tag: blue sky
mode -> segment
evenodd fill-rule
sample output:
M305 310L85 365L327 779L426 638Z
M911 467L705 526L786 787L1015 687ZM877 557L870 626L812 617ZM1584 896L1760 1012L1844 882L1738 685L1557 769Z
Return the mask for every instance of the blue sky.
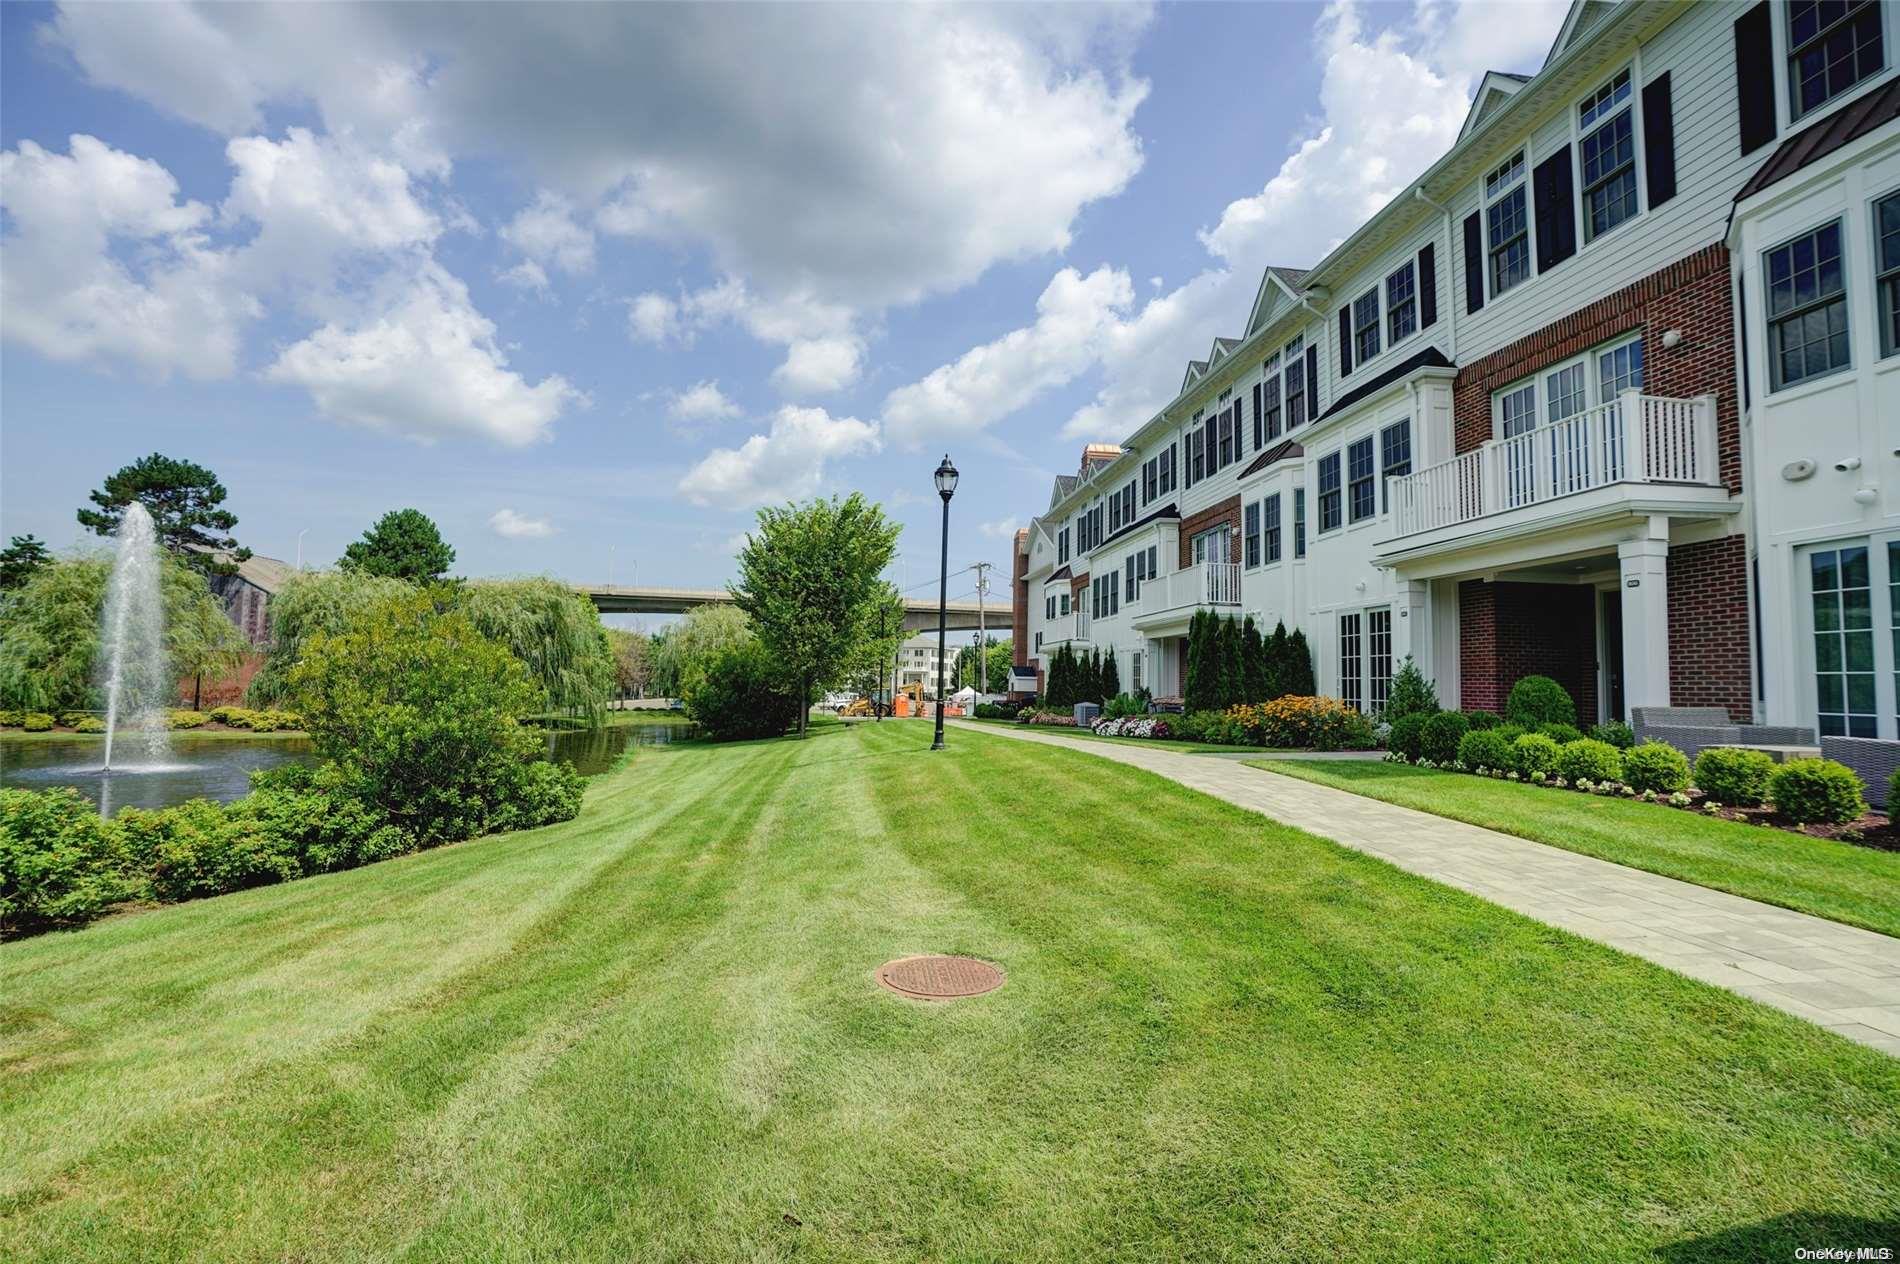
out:
M1562 19L1561 3L937 7L884 6L0 6L0 532L79 544L73 511L112 469L153 450L210 464L229 486L242 540L263 554L326 565L383 510L412 505L438 520L468 574L545 572L572 579L718 584L759 503L861 489L906 523L901 578L917 586L934 574L938 535L930 472L948 450L964 473L953 509L952 568L983 558L1007 568L1007 542L1090 439L1118 440L1161 406L1214 334L1238 334L1263 264L1307 265L1448 146L1483 69L1535 70Z

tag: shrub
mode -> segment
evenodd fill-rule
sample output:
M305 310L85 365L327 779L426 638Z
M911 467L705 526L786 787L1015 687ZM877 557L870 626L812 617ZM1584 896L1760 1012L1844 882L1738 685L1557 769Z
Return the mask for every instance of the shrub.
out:
M1104 717L1114 719L1145 715L1147 711L1147 705L1143 700L1130 693L1118 693L1105 704L1103 711Z
M150 877L152 891L160 900L179 901L292 880L304 874L293 841L274 834L257 817L229 810L209 799L198 799L160 810L124 809L114 821L125 831L126 845Z
M1866 811L1860 779L1849 767L1835 761L1817 758L1801 758L1787 761L1776 768L1769 780L1768 797L1778 811L1797 823L1843 824L1854 820Z
M691 683L684 699L686 712L715 741L754 739L779 736L795 725L801 707L794 688L783 679L774 659L756 642L745 642L716 651L705 665L703 674Z
M1629 749L1623 753L1623 780L1636 791L1649 791L1661 794L1672 794L1684 788L1689 782L1689 766L1686 757L1674 747L1662 742L1650 741Z
M120 831L75 790L65 787L42 791L0 789L0 935L89 920L109 905L139 893Z
M1463 713L1471 730L1485 730L1498 726L1502 721L1498 715L1490 711L1482 709L1473 709Z
M1513 743L1512 756L1513 768L1522 779L1529 780L1538 775L1549 776L1555 771L1561 747L1554 739L1543 733L1533 732L1521 735Z
M214 708L209 714L210 721L222 724L237 726L234 716L248 716L248 710L240 706L232 705L225 705Z
M22 712L16 710L0 709L0 727L18 727L22 719Z
M302 875L353 868L417 850L418 842L411 833L382 819L371 806L347 792L334 766L313 767L291 763L252 774L252 792L228 806L228 813L256 821L264 833L283 842L285 851L295 856Z
M1420 757L1435 764L1448 764L1456 760L1459 744L1470 728L1468 719L1459 712L1441 712L1428 718L1422 731L1420 746Z
M1577 718L1575 704L1563 687L1547 676L1531 675L1519 679L1513 686L1506 701L1505 716L1527 728L1546 723L1560 723L1574 726Z
M1430 716L1425 713L1412 712L1401 716L1391 721L1388 737L1388 749L1410 761L1415 761L1419 758L1424 727Z
M1629 750L1635 745L1634 734L1629 725L1620 721L1610 721L1594 725L1588 735L1592 738L1614 746L1621 750Z
M1886 808L1890 818L1894 816L1900 816L1900 768L1896 768L1889 778Z
M301 718L292 712L276 710L261 710L246 713L244 717L246 723L239 727L247 727L255 732L264 733L298 728Z
M1387 722L1394 723L1400 718L1411 715L1428 715L1439 711L1439 706L1433 682L1427 680L1410 655L1406 655L1390 683L1383 717Z
M1694 783L1709 799L1721 804L1744 807L1759 806L1767 797L1769 781L1775 769L1775 763L1764 751L1711 747L1700 751L1694 766Z
M69 710L58 715L58 722L61 726L69 728L76 728L85 720L92 717L90 712L75 710Z
M176 730L196 729L207 723L210 718L206 713L187 709L175 709L169 712L168 722L171 729Z
M1207 717L1203 724L1203 735L1199 740L1211 743L1233 745L1264 744L1260 734L1262 730L1257 727L1250 712L1254 709L1242 706L1232 708L1226 711L1204 713Z
M41 712L29 712L22 717L21 726L24 731L31 732L44 732L52 730L54 726L54 716Z
M572 819L579 813L586 781L568 762L538 760L519 764L510 791L497 815L493 827L497 830L534 828Z
M1603 742L1583 738L1561 745L1556 762L1556 774L1573 783L1582 780L1601 782L1622 780L1622 756L1615 747Z
M1318 750L1369 749L1376 745L1371 721L1360 712L1334 699L1314 696L1287 695L1264 703L1232 707L1223 716L1233 727L1223 731L1242 733L1238 741L1268 746Z
M1513 751L1511 743L1497 728L1468 730L1457 745L1457 760L1472 771L1511 770Z
M1165 740L1175 735L1173 727L1168 720L1160 717L1140 716L1098 720L1093 726L1093 731L1100 735L1160 739Z
M1552 722L1534 726L1526 726L1527 728L1534 727L1539 731L1550 737L1560 745L1566 745L1572 742L1584 739L1585 735L1575 725L1557 722Z
M106 721L99 717L89 715L82 717L72 726L76 732L84 734L97 734L104 733L107 728Z
M980 719L996 719L1005 718L1001 707L995 704L986 702L978 702L973 709L974 717Z

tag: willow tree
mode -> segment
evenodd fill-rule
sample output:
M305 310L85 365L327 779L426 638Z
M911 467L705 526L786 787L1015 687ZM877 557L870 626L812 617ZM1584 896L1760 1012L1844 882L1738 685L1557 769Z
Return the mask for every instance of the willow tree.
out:
M681 698L704 677L707 666L723 651L748 643L754 639L750 623L743 611L726 604L709 604L693 608L681 619L652 638L652 686L661 697Z
M247 698L253 705L274 706L292 703L291 673L306 640L315 634L340 635L348 629L353 621L378 603L411 592L411 586L398 579L340 572L301 572L291 577L271 599L268 608L270 638L266 661L249 686Z
M0 605L0 706L47 711L98 708L102 703L99 664L102 615L112 562L105 557L53 561L37 569L22 587L8 594ZM167 664L174 679L197 675L218 676L235 669L247 645L202 576L178 560L167 559L161 571L161 592L165 607Z
M615 684L615 661L606 631L592 602L574 588L548 577L473 581L461 588L455 602L482 635L506 645L523 664L541 690L547 707L585 717L591 723L600 723Z
M740 580L729 588L736 604L749 616L756 635L797 688L802 701L798 729L803 734L814 690L841 679L854 649L868 638L888 587L879 577L892 559L901 527L889 521L879 506L854 493L844 500L816 498L804 504L764 508L738 557Z

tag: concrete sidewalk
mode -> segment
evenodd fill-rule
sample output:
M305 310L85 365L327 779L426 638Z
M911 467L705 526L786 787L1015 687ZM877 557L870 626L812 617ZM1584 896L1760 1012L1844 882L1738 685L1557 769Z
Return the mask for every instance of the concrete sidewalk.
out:
M973 725L971 731L1071 749L1140 768L1390 862L1410 872L1471 892L1504 907L1814 1022L1855 1040L1900 1056L1900 940L1329 787L1244 766L1235 761L1148 747Z

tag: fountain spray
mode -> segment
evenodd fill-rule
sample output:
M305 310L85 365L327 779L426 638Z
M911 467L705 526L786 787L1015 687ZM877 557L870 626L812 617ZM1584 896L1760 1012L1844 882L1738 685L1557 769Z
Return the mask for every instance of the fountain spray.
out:
M102 654L107 702L105 771L112 771L115 742L122 720L147 761L162 760L169 752L168 712L173 686L164 634L165 615L160 576L161 558L151 517L143 505L135 501L128 506L117 534L117 552L110 578L104 612Z

